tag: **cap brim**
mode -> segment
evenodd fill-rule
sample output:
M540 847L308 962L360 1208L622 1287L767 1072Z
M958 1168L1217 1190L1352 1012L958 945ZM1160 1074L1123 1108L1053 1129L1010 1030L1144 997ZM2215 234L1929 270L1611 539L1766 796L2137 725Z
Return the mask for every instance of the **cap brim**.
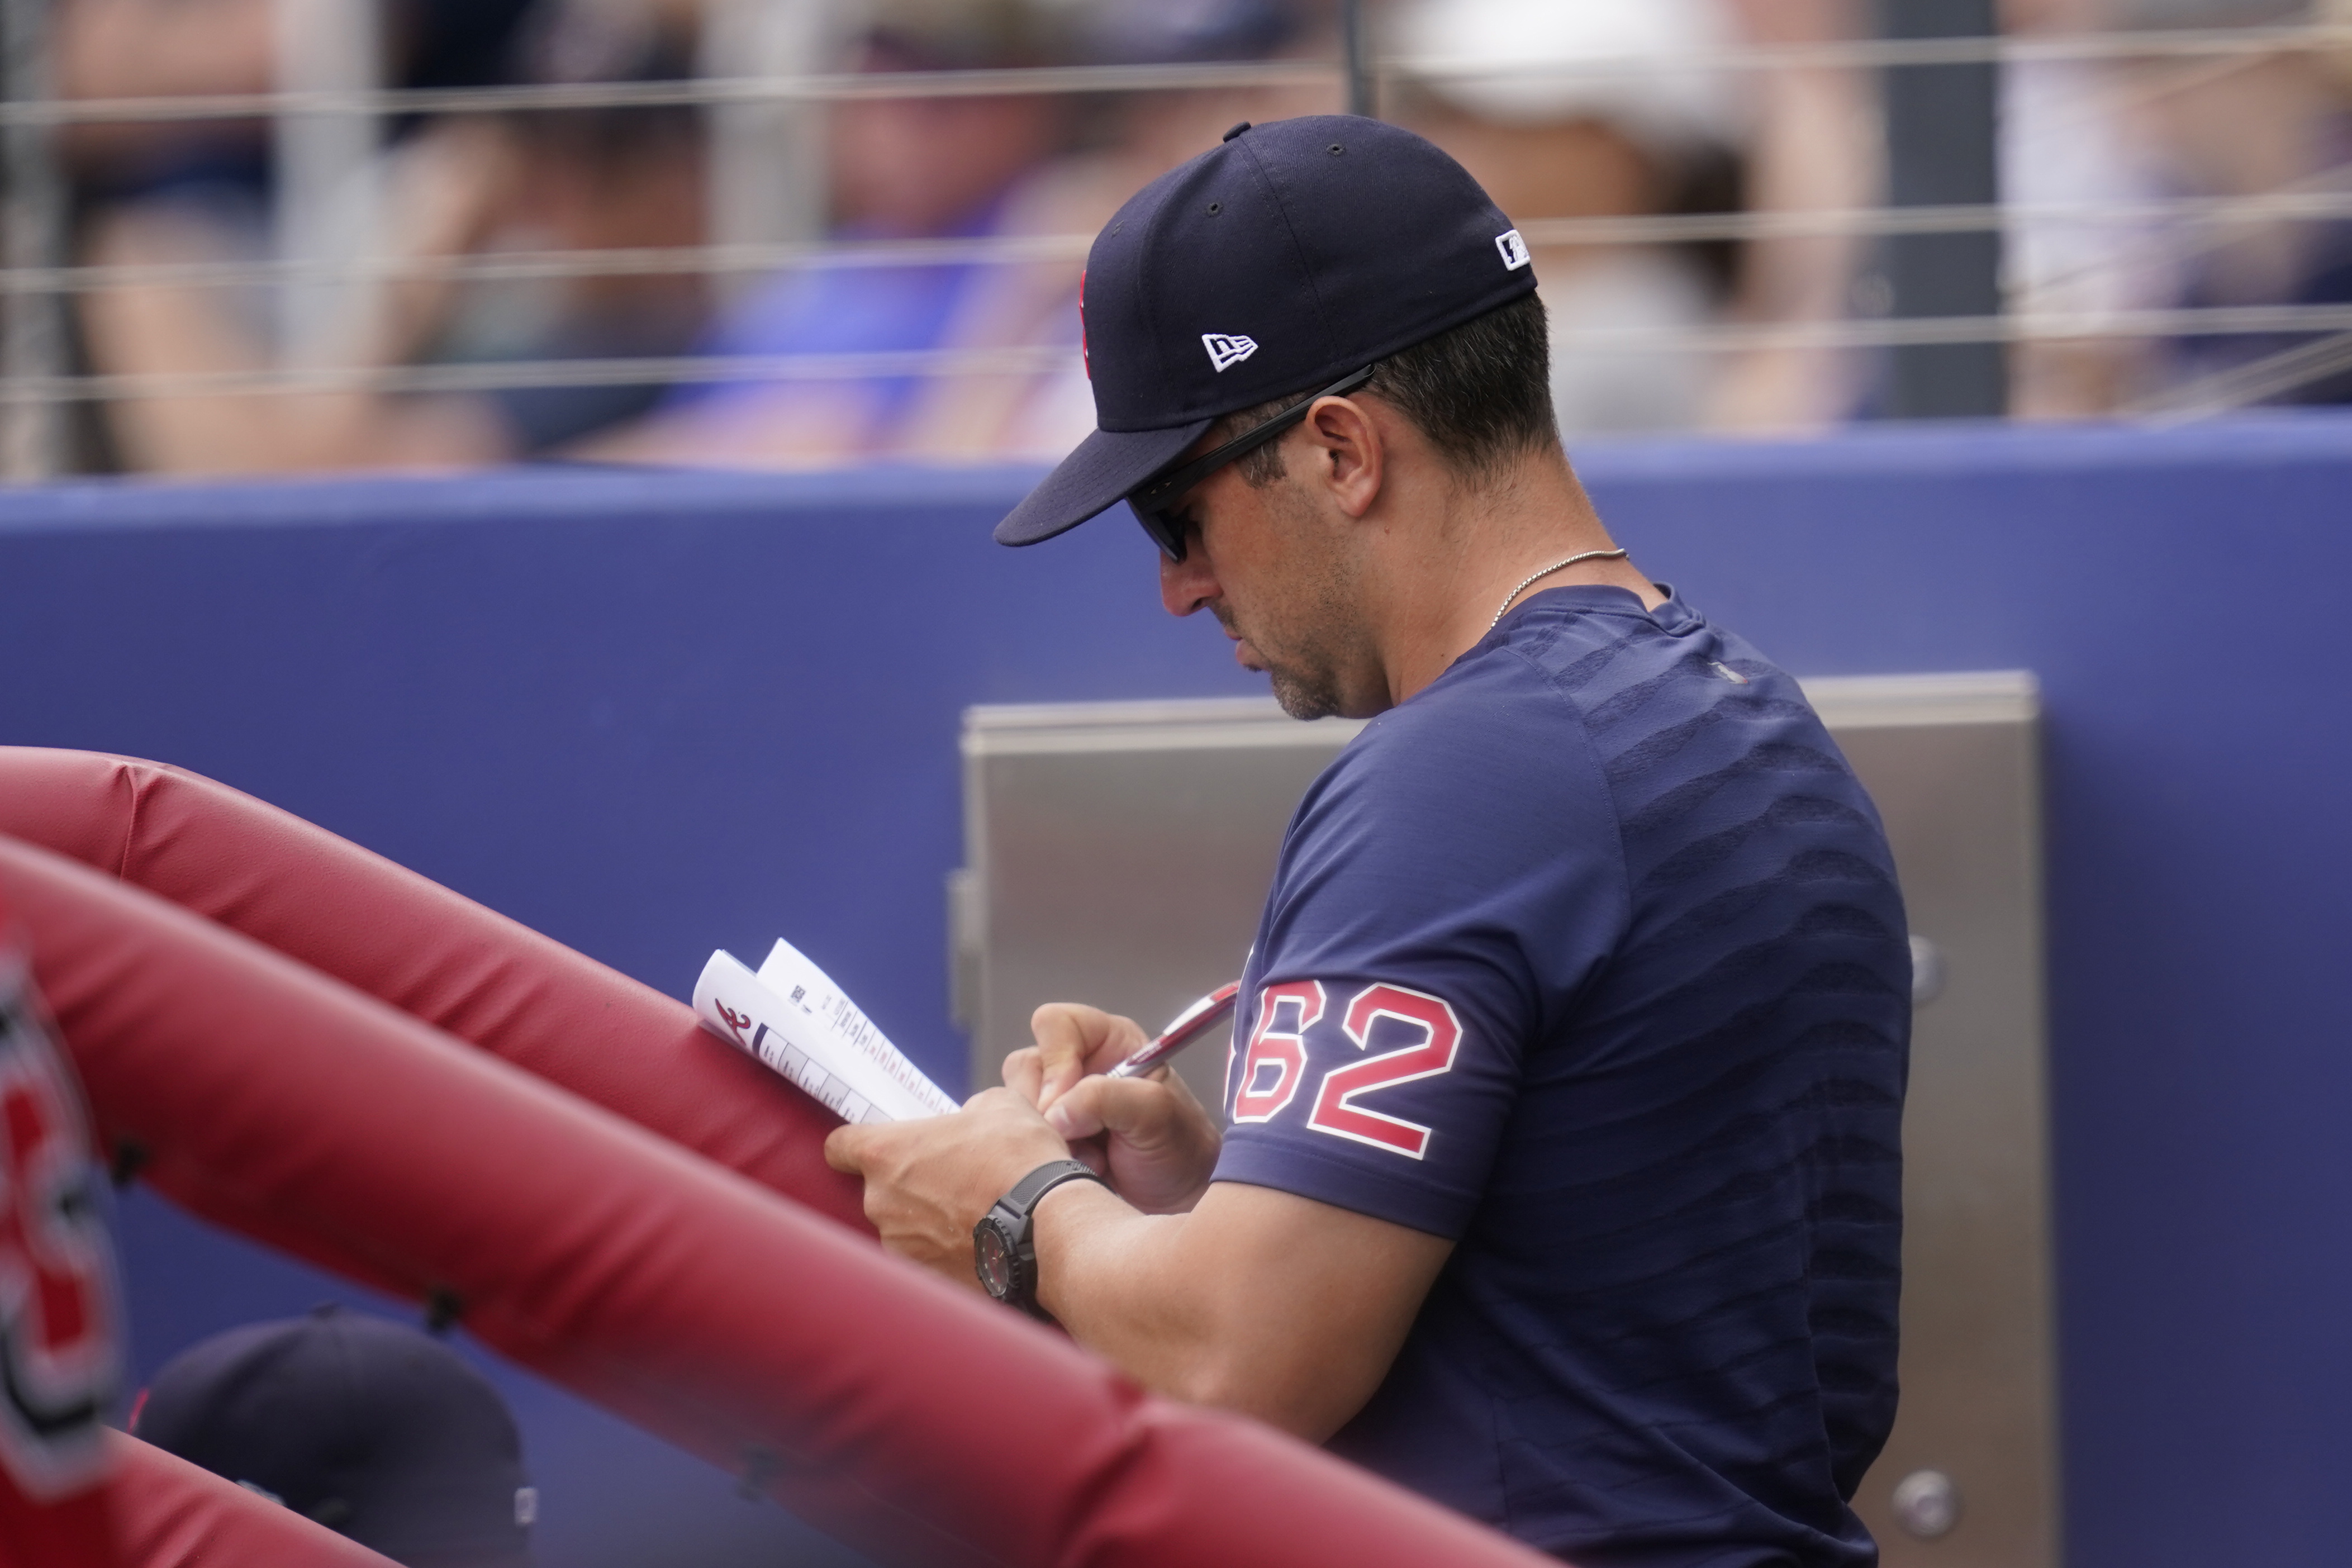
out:
M996 542L1014 546L1032 544L1054 537L1101 513L1182 455L1214 422L1213 417L1160 429L1132 432L1094 431L992 531Z

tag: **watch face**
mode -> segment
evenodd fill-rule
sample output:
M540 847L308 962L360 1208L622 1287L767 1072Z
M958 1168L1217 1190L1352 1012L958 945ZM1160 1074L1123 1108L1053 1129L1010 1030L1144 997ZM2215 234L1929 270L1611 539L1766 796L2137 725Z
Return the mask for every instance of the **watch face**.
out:
M994 1223L984 1218L974 1232L976 1269L981 1281L992 1296L1001 1300L1008 1297L1013 1288L1014 1279L1013 1261L1006 1239Z

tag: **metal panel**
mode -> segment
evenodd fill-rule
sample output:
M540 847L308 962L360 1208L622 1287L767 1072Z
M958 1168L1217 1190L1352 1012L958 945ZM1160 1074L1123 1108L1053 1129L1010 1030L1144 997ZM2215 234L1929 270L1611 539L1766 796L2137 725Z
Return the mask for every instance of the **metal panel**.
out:
M1808 681L1806 689L1879 806L1896 858L1916 946L1923 944L1906 1125L1906 1228L1901 1406L1895 1433L1857 1500L1892 1568L2055 1568L2060 1553L2048 1181L2038 695L2030 676L1997 675ZM1936 1524L1938 1475L1953 1483L1958 1521L1938 1539L1906 1527Z
M1085 1000L1156 1028L1193 998L1241 973L1288 817L1308 784L1361 725L1349 721L1292 721L1269 699L969 709L963 736L968 868L950 888L956 1021L971 1031L973 1086L996 1083L1003 1057L1029 1041L1028 1017L1041 1002ZM1177 1070L1206 1105L1219 1103L1229 1030L1217 1030L1180 1058Z
M1895 1432L1857 1500L1892 1568L2056 1568L2058 1540L2044 1083L2038 699L2030 675L1997 674L1817 679L1805 688L1881 809L1899 867L1920 963L1906 1144L1903 1399ZM1345 721L1293 722L1266 700L971 708L963 735L968 868L950 886L957 1021L971 1031L973 1083L995 1082L1003 1056L1028 1041L1028 1014L1045 1000L1087 1000L1154 1026L1198 994L1240 973L1288 816L1312 778L1361 726ZM1226 1041L1219 1037L1192 1050L1179 1068L1205 1104L1221 1100Z

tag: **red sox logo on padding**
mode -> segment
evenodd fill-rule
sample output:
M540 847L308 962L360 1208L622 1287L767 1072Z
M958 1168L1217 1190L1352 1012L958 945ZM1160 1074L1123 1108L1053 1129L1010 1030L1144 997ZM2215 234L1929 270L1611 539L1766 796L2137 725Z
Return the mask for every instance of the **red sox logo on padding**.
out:
M1384 1020L1402 1045L1379 1055L1334 1067L1325 1073L1307 1120L1308 1129L1420 1160L1426 1154L1433 1129L1358 1103L1375 1090L1445 1073L1454 1065L1464 1032L1451 1004L1433 994L1391 984L1375 984L1358 990L1342 1009L1340 1023L1346 1037L1360 1051L1370 1048L1373 1029ZM1233 1090L1232 1120L1237 1123L1270 1121L1292 1103L1307 1075L1307 1055L1303 1037L1326 1012L1327 994L1320 982L1307 980L1269 984L1262 990L1246 1050L1239 1053L1239 1081Z
M37 1499L64 1496L87 1484L103 1463L101 1418L117 1388L119 1318L112 1250L97 1203L87 1125L75 1085L62 1066L18 955L0 948L0 1459L23 1490Z

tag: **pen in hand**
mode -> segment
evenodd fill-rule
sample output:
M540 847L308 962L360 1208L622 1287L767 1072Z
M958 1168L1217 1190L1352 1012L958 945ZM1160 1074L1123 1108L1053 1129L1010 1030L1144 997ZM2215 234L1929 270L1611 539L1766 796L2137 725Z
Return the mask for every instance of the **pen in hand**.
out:
M1203 996L1179 1014L1160 1035L1108 1071L1105 1076L1113 1079L1129 1079L1141 1075L1180 1052L1232 1012L1239 991L1240 981L1230 982Z

